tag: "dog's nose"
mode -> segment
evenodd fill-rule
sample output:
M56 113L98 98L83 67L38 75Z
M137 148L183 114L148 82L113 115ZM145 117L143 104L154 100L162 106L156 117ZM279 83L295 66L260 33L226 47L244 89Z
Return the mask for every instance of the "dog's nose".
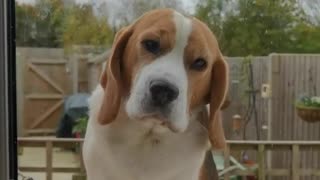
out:
M156 106L164 106L178 98L179 92L178 88L168 82L164 80L155 80L150 82L150 90L153 104Z

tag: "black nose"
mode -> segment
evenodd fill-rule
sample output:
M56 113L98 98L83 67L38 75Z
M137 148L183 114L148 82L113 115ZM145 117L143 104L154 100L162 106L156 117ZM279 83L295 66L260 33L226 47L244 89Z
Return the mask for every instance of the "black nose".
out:
M150 89L153 105L158 106L164 106L175 100L178 96L179 95L179 91L178 88L168 82L164 80L155 80L150 82Z

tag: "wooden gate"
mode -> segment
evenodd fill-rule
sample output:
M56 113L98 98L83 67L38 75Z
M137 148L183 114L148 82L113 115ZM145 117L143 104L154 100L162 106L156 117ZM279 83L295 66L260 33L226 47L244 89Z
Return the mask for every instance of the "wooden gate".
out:
M51 59L37 58L31 57L33 58L25 58L24 85L24 129L26 135L39 134L50 134L54 132L61 117L63 112L63 108L64 98L66 94L69 94L72 87L72 82L68 72L69 72L66 60L62 58L60 59Z

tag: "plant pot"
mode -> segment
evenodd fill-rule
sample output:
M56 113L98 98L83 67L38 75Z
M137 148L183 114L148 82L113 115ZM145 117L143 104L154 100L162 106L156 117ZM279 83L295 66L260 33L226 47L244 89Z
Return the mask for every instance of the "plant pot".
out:
M304 108L306 107L296 107L297 113L298 116L303 120L307 122L313 123L311 122L316 122L320 121L320 108L314 107L315 108L310 107Z
M81 133L80 132L76 132L75 134L75 138L81 138Z

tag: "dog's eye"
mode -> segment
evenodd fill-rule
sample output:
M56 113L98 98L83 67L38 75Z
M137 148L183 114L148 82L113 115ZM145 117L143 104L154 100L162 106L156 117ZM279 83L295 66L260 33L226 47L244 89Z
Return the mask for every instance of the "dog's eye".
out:
M154 54L158 54L160 51L160 43L158 41L152 40L145 40L143 41L142 42L142 43L145 49L150 52Z
M207 62L202 58L198 58L191 64L190 68L194 70L200 71L204 70L207 66Z

